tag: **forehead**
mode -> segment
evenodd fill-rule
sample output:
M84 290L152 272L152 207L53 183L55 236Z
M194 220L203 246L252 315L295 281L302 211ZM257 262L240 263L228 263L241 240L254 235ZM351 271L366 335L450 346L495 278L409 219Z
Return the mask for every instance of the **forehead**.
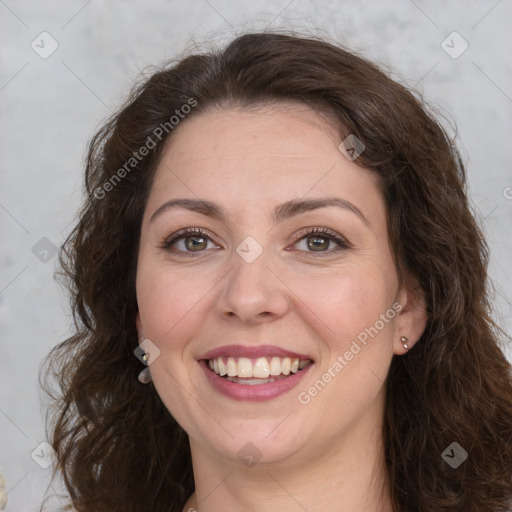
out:
M340 131L334 122L327 119L306 105L298 104L268 105L250 109L233 108L212 110L184 120L168 140L156 172L148 205L174 197L207 197L219 203L230 202L233 206L262 208L273 203L306 196L310 198L338 195L355 202L381 201L376 174L351 162L337 149L341 141Z
M325 158L331 151L333 143L339 138L338 131L333 120L329 121L305 104L286 103L281 105L262 105L249 108L235 107L224 109L215 109L195 115L184 122L168 141L166 152L172 152L171 160L186 163L191 160L220 158L233 159L247 159L247 155L256 156L260 159L277 159L290 161L299 160L316 159L323 153Z

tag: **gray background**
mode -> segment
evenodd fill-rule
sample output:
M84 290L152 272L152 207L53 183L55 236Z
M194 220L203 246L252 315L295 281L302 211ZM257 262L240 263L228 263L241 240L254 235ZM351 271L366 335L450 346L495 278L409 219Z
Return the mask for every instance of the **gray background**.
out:
M83 159L86 144L99 124L121 101L141 69L180 54L193 43L228 42L234 33L265 28L294 28L331 36L394 71L394 77L422 92L430 103L456 122L460 147L468 169L472 200L484 227L491 249L490 273L497 286L497 321L510 334L512 323L510 308L512 281L507 269L512 243L512 177L510 170L512 119L512 61L506 57L512 47L512 4L511 0L453 1L327 1L287 0L270 2L250 0L129 1L75 0L0 0L0 346L0 465L8 482L9 500L7 510L19 512L38 510L52 470L39 467L30 454L44 440L43 411L37 376L40 363L52 346L66 338L70 331L69 310L64 292L54 279L57 261L52 251L63 243L81 199ZM56 51L44 60L39 54L51 49L52 39L39 35L46 30L59 45ZM455 30L470 46L457 58L464 42L453 35L441 44ZM39 448L33 457L44 462L45 457Z

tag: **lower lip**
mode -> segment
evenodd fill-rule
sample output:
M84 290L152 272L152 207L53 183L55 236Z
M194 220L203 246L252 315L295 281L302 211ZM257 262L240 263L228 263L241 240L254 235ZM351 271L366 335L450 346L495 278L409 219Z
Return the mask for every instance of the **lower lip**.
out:
M205 360L201 360L199 363L213 387L222 394L234 400L241 401L264 401L273 399L289 391L296 386L313 365L313 363L308 364L305 368L298 372L289 376L289 377L265 384L247 385L232 382L218 375L210 370Z

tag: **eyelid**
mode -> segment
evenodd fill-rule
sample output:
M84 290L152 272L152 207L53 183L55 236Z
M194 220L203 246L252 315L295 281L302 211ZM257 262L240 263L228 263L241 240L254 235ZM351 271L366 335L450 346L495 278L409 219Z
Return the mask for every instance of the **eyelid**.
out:
M298 239L297 237L296 242L305 237L312 234L329 235L327 238L330 238L338 243L348 247L351 246L350 242L345 237L334 231L328 228L322 227L308 227L304 228L297 233Z

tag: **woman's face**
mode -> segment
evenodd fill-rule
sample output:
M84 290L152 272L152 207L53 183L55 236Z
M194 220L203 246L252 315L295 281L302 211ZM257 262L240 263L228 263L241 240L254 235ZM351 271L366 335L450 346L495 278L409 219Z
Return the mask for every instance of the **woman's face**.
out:
M336 129L306 106L291 104L248 112L234 109L214 111L184 120L168 142L155 175L143 218L136 284L138 305L137 326L140 338L147 338L161 351L150 365L154 385L164 404L189 435L192 448L198 447L220 460L274 462L287 458L291 462L303 462L380 428L384 402L384 383L393 354L403 354L400 336L408 336L410 346L423 330L408 302L407 293L400 289L387 235L386 210L374 173L356 165L338 149L341 140Z

